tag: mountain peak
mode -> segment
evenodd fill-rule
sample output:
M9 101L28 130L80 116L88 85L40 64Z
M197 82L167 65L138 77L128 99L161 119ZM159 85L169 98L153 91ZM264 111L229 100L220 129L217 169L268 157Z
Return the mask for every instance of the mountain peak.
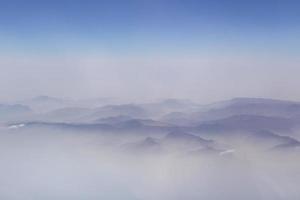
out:
M39 102L48 101L52 101L61 102L61 99L57 98L44 95L39 95L41 96L37 96L32 99L34 101Z

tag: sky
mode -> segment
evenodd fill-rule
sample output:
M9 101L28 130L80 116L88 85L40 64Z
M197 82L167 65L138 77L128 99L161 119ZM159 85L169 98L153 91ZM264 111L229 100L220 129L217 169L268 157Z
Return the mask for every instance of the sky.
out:
M140 101L164 98L182 98L205 102L221 100L236 97L262 97L283 99L300 100L300 94L298 88L300 84L300 59L299 55L300 49L300 1L294 0L146 0L112 0L108 1L76 0L0 0L0 101L29 98L38 95L46 95L58 97L79 99L84 98L112 97L135 101Z

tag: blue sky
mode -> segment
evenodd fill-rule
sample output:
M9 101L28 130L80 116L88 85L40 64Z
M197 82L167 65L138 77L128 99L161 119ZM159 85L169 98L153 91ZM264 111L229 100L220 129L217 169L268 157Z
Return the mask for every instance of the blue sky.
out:
M272 49L274 45L284 45L286 37L290 40L298 38L300 17L298 13L300 5L297 1L267 0L255 1L233 0L223 1L219 0L207 1L151 1L144 0L128 1L81 1L54 1L27 1L1 0L0 5L0 25L1 41L13 51L17 50L39 51L64 51L72 49L78 51L95 51L102 50L121 53L128 52L133 53L143 51L149 53L163 51L172 51L195 52L209 49L213 51L220 47L233 45L240 50L240 48L259 49L261 43L268 43Z
M243 61L247 64L252 60L259 62L263 59L269 69L272 63L283 63L288 59L291 65L295 64L299 50L300 16L299 12L300 2L295 0L188 0L182 1L172 0L124 0L120 1L64 0L41 0L37 1L29 0L0 0L0 51L3 62L1 68L14 68L10 74L24 71L20 79L26 82L35 82L26 74L31 72L26 62L15 64L15 60L29 59L37 65L44 65L43 60L48 63L51 56L51 61L61 66L65 65L65 59L74 59L92 57L99 57L120 62L137 59L142 63L157 65L151 61L157 59L164 63L174 59L190 57L213 60L221 58ZM94 73L84 64L79 71L85 70L89 73ZM58 92L53 88L49 94L59 95L63 92ZM219 63L220 67L226 68L226 63ZM202 73L200 65L195 72ZM36 89L36 93L42 92L44 88ZM259 71L259 67L253 66L254 71ZM244 95L239 93L232 92L232 95ZM99 77L94 77L93 79L101 82ZM42 77L48 75L42 73L38 74ZM116 67L114 72L118 72L120 68ZM253 92L248 95L257 95ZM185 70L183 63L181 69ZM262 92L256 94L263 96ZM61 67L62 71L68 70ZM125 84L129 78L125 78ZM94 93L92 88L90 93ZM271 76L270 80L274 81Z

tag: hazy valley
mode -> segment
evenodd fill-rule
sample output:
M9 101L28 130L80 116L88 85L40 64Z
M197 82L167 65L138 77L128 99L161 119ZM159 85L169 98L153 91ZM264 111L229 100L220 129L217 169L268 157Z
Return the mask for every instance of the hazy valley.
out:
M99 100L89 101L72 101L42 96L33 99L9 104L1 104L0 164L0 184L6 186L0 188L0 199L7 199L154 199L158 200L177 199L244 199L293 200L299 199L300 194L297 186L300 184L300 133L300 103L296 102L254 98L240 98L204 105L185 100L170 99L151 103L124 104Z

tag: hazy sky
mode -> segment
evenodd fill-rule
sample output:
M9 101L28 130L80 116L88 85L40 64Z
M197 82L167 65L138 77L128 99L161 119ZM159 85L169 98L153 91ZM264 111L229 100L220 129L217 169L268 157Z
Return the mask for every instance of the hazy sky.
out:
M84 98L109 96L135 100L159 98L190 98L205 102L241 96L266 97L300 100L299 86L300 62L300 1L282 0L184 0L180 1L138 0L133 1L125 0L116 1L66 0L18 0L0 0L0 101L18 98L26 98L40 94L61 97Z

